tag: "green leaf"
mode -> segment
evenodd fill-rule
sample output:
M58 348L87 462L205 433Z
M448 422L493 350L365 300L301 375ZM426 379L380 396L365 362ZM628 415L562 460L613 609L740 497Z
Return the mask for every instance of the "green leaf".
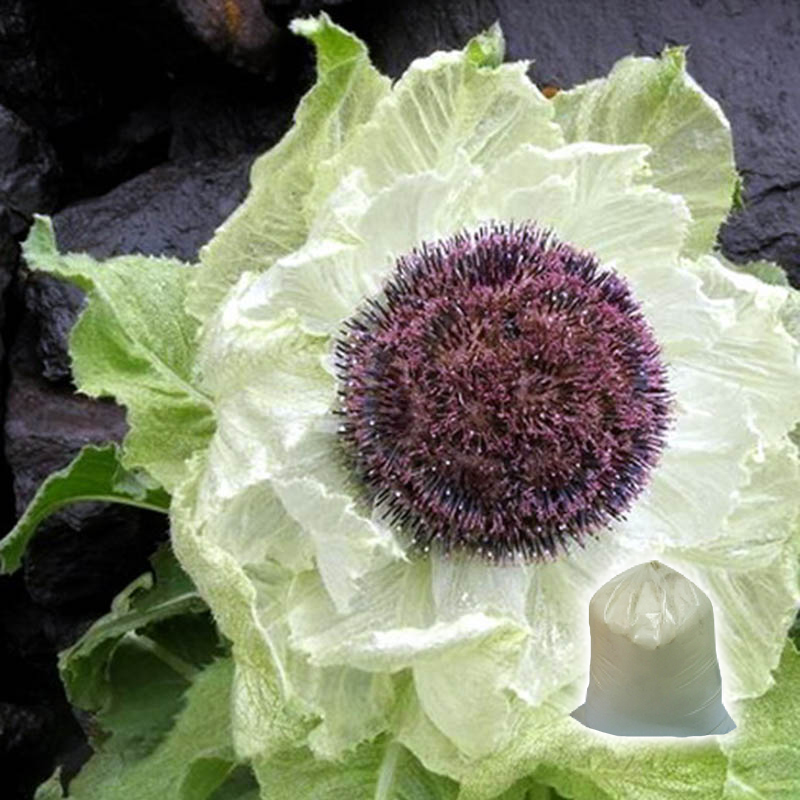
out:
M505 41L500 25L496 22L486 31L472 38L468 43L465 49L466 59L477 67L496 68L503 62L505 55Z
M737 176L733 191L732 202L732 211L742 211L745 207L744 190L743 182L740 176Z
M154 576L144 574L115 598L111 612L94 624L76 645L60 655L60 670L71 702L93 712L95 754L69 786L69 796L82 800L112 800L116 798L200 800L257 800L254 778L236 767L230 724L231 689L233 666L231 659L218 659L223 652L214 623L187 576L182 571L166 546L153 557Z
M59 254L49 218L38 216L23 247L29 266L64 278L88 292L88 304L71 333L70 344L73 371L79 390L91 396L111 396L127 407L128 434L123 445L123 462L127 468L142 467L169 491L182 477L185 460L195 451L206 447L215 427L209 400L196 388L192 372L197 324L184 310L186 285L194 269L178 260L134 255L116 257L101 263L84 254Z
M372 193L388 187L399 178L427 172L448 173L461 158L478 167L488 167L521 145L555 148L564 143L561 131L553 121L553 106L527 78L527 62L501 64L504 43L499 28L495 27L471 40L463 51L439 52L414 61L386 97L377 104L373 115L335 155L321 167L312 197L318 208L354 169L363 170L366 186Z
M550 786L542 784L530 779L523 779L515 784L507 791L491 800L566 800L557 792Z
M560 125L568 142L591 140L611 144L647 144L653 149L649 161L653 176L646 181L665 191L683 196L692 214L693 222L684 250L688 256L706 252L715 245L718 228L731 210L738 180L734 165L730 126L717 102L705 93L687 73L685 51L681 48L669 48L658 59L629 57L619 62L607 78L592 81L556 95L552 102Z
M703 745L676 743L676 747L662 745L640 746L637 753L628 755L623 746L616 755L613 748L596 747L581 754L579 763L568 756L537 768L533 774L536 779L551 785L562 795L577 800L709 800L722 797L725 763L717 745L713 742Z
M725 260L725 265L734 270L743 273L753 275L769 285L789 286L789 282L786 274L784 270L776 264L768 261L758 261L739 264Z
M726 759L714 737L676 740L616 737L588 730L573 720L559 717L548 727L536 730L523 717L512 745L497 755L469 765L468 771L462 775L462 793L459 800L489 800L517 780L524 777L553 787L559 794L574 800L721 800L726 773Z
M34 800L61 800L63 793L60 776L61 770L59 766L48 779L38 786L34 796Z
M226 780L209 796L208 800L260 800L260 793L258 784L251 769L244 766L238 766L229 773ZM189 783L184 783L184 790L185 800L193 800L194 795L188 793Z
M121 503L166 513L169 507L169 496L152 482L146 474L127 470L120 464L120 454L116 445L109 444L102 446L89 445L83 448L67 467L51 474L41 485L23 515L12 530L0 543L0 571L6 573L14 572L19 567L26 548L41 522L64 506L81 501L99 501Z
M722 739L722 745L729 757L728 776L724 798L757 798L761 800L794 800L800 796L800 654L791 642L787 642L775 677L776 685L760 698L743 703L736 716L739 727L734 735Z
M203 798L210 800L260 800L259 786L251 769L242 765L235 766L227 759L216 757L196 759L189 767L180 787L180 800L199 800ZM64 796L60 778L61 768L59 767L50 778L37 788L34 800L61 800ZM539 797L528 796L520 800L540 800ZM548 796L543 796L541 800L553 800ZM220 776L223 776L223 782L219 784Z
M789 637L793 640L796 647L800 650L800 613L798 613L789 631Z
M253 766L261 787L262 797L271 800L364 800L457 800L458 786L455 782L426 770L412 754L398 743L380 739L361 746L342 761L328 761L314 757L310 750L303 748L286 751L266 761L258 762Z
M178 565L168 548L164 547L152 558L154 574L146 573L133 582L115 598L110 612L93 624L76 644L61 653L59 661L61 676L71 702L84 709L95 712L100 729L111 734L116 746L132 746L132 741L145 750L168 729L182 702L182 695L198 670L219 653L219 641L206 607L189 579ZM138 719L146 707L148 726L143 730Z
M142 757L124 748L105 746L86 765L69 787L69 797L78 800L157 800L206 800L211 797L226 798L247 797L246 792L224 794L222 788L236 768L231 742L229 705L233 666L230 658L216 661L198 673L185 695L185 707L176 718L174 725L154 749ZM131 718L138 717L138 724L144 729L148 729L150 708L140 706L137 712L132 703ZM115 737L106 744L112 745Z
M293 127L280 143L255 162L251 172L251 191L246 200L219 229L213 239L201 252L201 264L189 287L187 310L203 322L218 306L226 293L245 271L263 272L282 256L296 249L306 237L314 215L305 209L306 198L313 185L318 165L339 150L357 128L370 116L377 101L389 91L390 82L371 66L365 44L321 14L315 19L295 20L291 30L313 42L317 55L317 83L300 102Z
M93 712L91 738L96 751L70 786L68 796L84 800L111 800L115 798L205 800L258 800L254 777L235 768L230 727L230 691L232 664L229 660L212 661L222 653L218 634L206 607L166 546L152 558L154 573L141 576L115 598L111 612L96 622L74 646L60 655L61 676L72 704ZM39 800L53 800L62 796L57 773L38 789Z

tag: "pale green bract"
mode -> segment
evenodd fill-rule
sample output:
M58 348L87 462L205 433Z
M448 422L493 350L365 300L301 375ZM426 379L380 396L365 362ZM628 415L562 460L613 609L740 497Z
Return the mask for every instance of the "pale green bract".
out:
M251 194L201 253L201 265L187 278L184 265L147 261L147 269L162 270L173 319L166 348L127 319L139 306L118 289L117 267L57 255L40 227L27 251L33 266L84 281L119 322L114 336L84 317L72 347L82 389L116 393L128 406L132 424L127 463L148 470L172 491L173 548L232 645L231 734L236 757L253 763L264 797L281 797L291 782L311 797L440 798L545 797L540 781L575 797L724 797L728 762L716 742L693 748L617 740L585 731L566 715L581 702L588 674L587 600L603 581L637 563L658 557L698 583L714 602L726 704L733 705L770 689L799 595L797 571L800 466L790 434L800 418L796 400L800 376L793 290L727 263L710 251L737 189L729 126L717 104L687 76L683 50L667 50L660 59L629 58L607 77L546 100L526 76L526 64L503 64L503 38L497 27L471 41L463 52L437 53L414 62L393 87L370 65L364 45L323 16L293 25L317 47L319 81L301 103L292 132L253 166ZM677 414L661 464L626 519L554 563L502 567L467 558L407 558L403 542L375 508L365 508L337 454L331 338L364 298L378 291L397 257L414 247L490 220L536 222L625 275L662 345ZM158 305L130 258L128 294ZM130 390L137 374L146 376L145 393ZM170 451L163 437L171 431L180 447Z

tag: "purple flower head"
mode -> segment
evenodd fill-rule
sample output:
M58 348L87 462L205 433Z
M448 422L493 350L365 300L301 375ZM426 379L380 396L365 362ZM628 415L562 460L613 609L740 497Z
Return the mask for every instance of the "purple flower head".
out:
M579 251L532 224L493 224L418 248L400 259L378 298L368 300L345 324L336 348L342 420L339 433L349 462L367 497L422 550L463 551L501 562L550 559L622 516L645 485L663 447L670 416L670 398L659 347L625 281L612 271L602 269L593 255Z

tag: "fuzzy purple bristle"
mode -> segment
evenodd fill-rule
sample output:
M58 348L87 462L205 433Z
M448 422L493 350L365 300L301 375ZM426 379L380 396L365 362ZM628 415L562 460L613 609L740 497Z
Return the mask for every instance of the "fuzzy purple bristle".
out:
M670 397L659 347L624 279L600 267L594 255L579 251L532 224L512 225L493 224L418 248L400 259L378 298L368 300L345 325L335 347L340 390L340 436L346 455L366 496L422 550L467 551L495 561L551 559L622 516L645 485L663 447L670 416Z

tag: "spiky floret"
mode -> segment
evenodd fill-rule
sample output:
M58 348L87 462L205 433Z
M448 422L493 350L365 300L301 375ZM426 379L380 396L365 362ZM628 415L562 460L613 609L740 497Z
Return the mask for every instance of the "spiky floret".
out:
M552 558L622 516L643 487L663 447L670 411L670 397L658 344L623 278L600 266L594 255L579 251L533 224L509 225L493 224L421 247L400 258L379 297L370 299L346 322L335 347L340 388L341 441L358 480L368 498L422 550L465 551L503 562Z

